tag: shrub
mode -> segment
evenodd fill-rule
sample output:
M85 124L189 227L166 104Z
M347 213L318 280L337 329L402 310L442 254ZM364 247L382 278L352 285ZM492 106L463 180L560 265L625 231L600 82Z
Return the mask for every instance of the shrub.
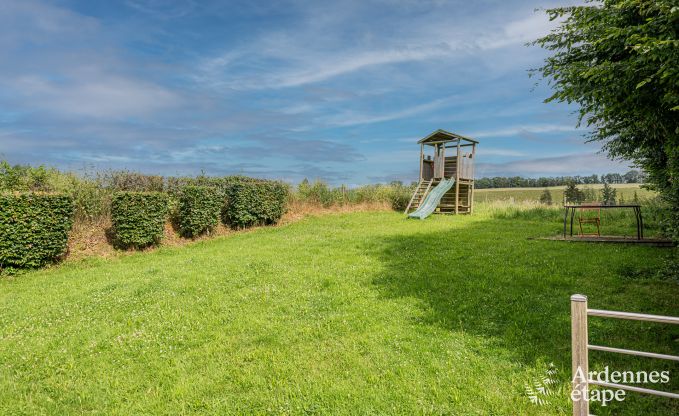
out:
M539 199L540 203L548 205L552 205L553 201L552 195L549 189L544 189Z
M604 182L604 186L601 190L602 196L602 200L604 205L615 205L616 203L616 193L617 193L616 189L612 188L607 182Z
M215 188L204 186L192 186L190 185L183 188L179 196L179 203L177 211L177 222L179 226L180 234L185 237L194 237L210 231L218 224L221 209L223 205L223 199L218 198L218 193Z
M583 192L577 188L576 182L571 181L566 185L566 189L564 191L564 198L567 203L580 203L584 200L585 196Z
M164 226L168 210L168 199L167 194L156 192L125 192L115 192L112 197L111 210L112 229L114 240L114 245L121 248L141 248L158 243L163 236Z
M404 212L408 205L412 196L412 192L407 188L400 186L399 187L395 187L391 198L391 206L394 211Z
M225 224L237 227L245 227L256 225L275 224L281 218L285 211L288 192L287 186L280 182L241 178L240 180L235 180L230 186L225 187L226 199L222 214L222 218Z
M13 267L39 267L56 260L65 254L67 250L68 234L72 225L74 201L70 196L58 194L18 193L0 195L0 268Z

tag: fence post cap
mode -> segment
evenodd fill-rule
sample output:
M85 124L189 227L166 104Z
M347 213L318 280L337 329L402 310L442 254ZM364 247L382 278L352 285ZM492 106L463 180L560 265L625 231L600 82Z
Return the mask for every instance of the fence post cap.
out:
M587 300L587 296L579 294L575 294L570 297L571 301L584 302L588 301Z

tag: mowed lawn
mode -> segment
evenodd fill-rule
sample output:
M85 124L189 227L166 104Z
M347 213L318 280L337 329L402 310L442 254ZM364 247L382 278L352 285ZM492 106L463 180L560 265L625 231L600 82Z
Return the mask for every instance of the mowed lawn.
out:
M593 308L679 315L679 286L676 280L659 278L654 275L675 249L530 240L526 237L555 234L562 225L557 221L492 218L483 214L472 216L435 216L424 221L407 220L395 212L345 214L311 218L285 226L255 230L179 248L169 248L106 260L93 259L0 279L0 414L108 414L135 415L162 414L354 414L539 415L570 414L568 397L570 365L569 295L586 293ZM679 353L679 329L666 325L591 318L592 343L672 354ZM624 358L593 351L591 368L671 370L671 384L644 386L679 391L679 366L671 362ZM679 411L676 401L630 394L625 403L593 408L594 414L673 414ZM550 362L556 367L555 383L541 405L530 402L524 388L543 379Z

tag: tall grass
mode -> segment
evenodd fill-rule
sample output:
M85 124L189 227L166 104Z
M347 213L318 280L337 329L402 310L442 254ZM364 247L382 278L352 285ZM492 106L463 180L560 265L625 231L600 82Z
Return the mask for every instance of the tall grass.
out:
M479 202L475 206L475 213L488 216L494 218L511 220L516 219L558 224L559 228L563 222L565 212L561 204L546 205L537 201L505 199ZM602 209L600 214L602 234L611 235L624 235L631 236L636 234L636 218L632 210L627 208L618 209ZM642 209L644 228L645 235L666 236L665 229L670 213L669 207L657 198L639 199ZM577 217L582 213L576 211L576 218L574 222L574 233L577 226ZM590 211L585 211L581 214L587 217L595 214Z
M312 181L304 180L290 193L292 202L301 202L313 204L317 204L323 207L359 205L363 206L367 204L391 206L395 209L399 210L405 209L404 205L401 209L402 199L411 197L413 190L413 186L408 186L398 182L393 182L389 184L378 184L349 188L343 185L338 187L332 187L326 183L320 180Z

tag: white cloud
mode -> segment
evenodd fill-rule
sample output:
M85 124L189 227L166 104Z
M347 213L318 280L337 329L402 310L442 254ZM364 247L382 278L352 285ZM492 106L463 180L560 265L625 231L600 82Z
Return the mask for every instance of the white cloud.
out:
M119 118L141 116L178 105L180 100L177 95L159 86L147 82L95 71L88 79L79 78L71 82L59 83L36 76L25 76L14 80L12 89L24 100L30 103L32 108L46 111L52 114L57 114L70 117L89 117L115 119Z
M143 116L180 105L182 98L179 94L161 85L153 78L145 78L141 72L139 63L130 60L123 50L113 40L113 35L96 19L65 8L29 0L23 1L6 0L0 3L0 90L0 105L22 114L42 113L53 117L74 119L85 117L111 120L132 117Z
M499 156L514 157L518 157L525 156L527 153L511 149L497 148L479 146L476 152L480 157L487 156Z
M506 127L498 129L473 132L469 134L469 136L478 138L491 137L495 137L516 136L521 134L530 133L536 134L543 133L568 132L578 131L575 126L551 124L534 124L532 125L527 125Z
M420 29L416 31L403 30L404 34L382 38L383 42L378 45L364 46L372 42L357 42L357 46L337 48L335 39L324 41L332 29L313 23L297 28L295 33L270 33L239 48L205 60L198 64L199 71L193 75L194 80L210 85L235 89L263 89L297 87L329 80L336 77L376 67L403 63L432 61L433 65L449 64L474 55L483 55L489 51L518 46L547 33L556 25L543 13L533 13L529 16L507 21L506 15L494 22L469 19L450 26L448 19L438 16L432 21L432 15L421 21L416 18L403 24ZM261 70L264 62L275 65L273 70ZM238 74L239 69L248 68L245 74ZM349 27L351 22L342 22Z
M294 87L322 81L369 67L382 65L425 60L448 54L449 50L443 47L427 47L423 48L406 48L399 50L369 51L345 56L337 57L332 60L326 60L309 69L300 71L293 71L274 76L262 86L277 87Z
M498 31L487 37L481 39L478 44L481 49L491 49L500 48L512 45L522 44L534 40L547 34L557 26L557 23L549 20L545 13L540 13L536 12L528 17L512 21Z
M595 173L612 172L617 172L629 168L631 162L611 160L599 153L577 153L575 154L567 154L556 156L514 161L501 163L478 163L476 173L476 177L493 176L548 176L571 175L583 175Z
M454 101L454 98L446 98L444 99L439 99L387 113L377 114L367 114L355 112L347 112L319 120L320 124L331 126L339 126L343 127L376 123L406 118L442 108Z

